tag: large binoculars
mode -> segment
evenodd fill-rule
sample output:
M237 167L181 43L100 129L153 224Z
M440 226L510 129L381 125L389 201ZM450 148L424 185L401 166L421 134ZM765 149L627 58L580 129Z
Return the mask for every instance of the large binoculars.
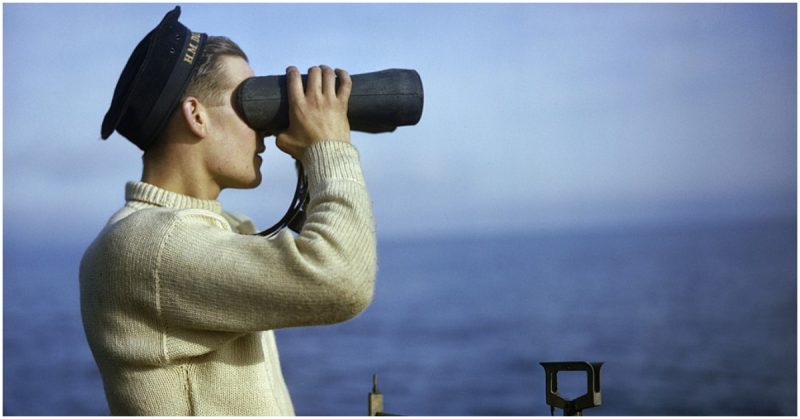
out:
M347 114L351 130L371 133L392 132L399 126L415 125L420 120L423 106L423 89L419 74L415 70L397 69L388 69L370 73L351 75L352 85ZM285 75L252 77L241 83L237 90L234 100L238 113L251 128L259 132L274 134L286 129L289 125L287 88ZM302 79L305 87L307 76L303 74Z

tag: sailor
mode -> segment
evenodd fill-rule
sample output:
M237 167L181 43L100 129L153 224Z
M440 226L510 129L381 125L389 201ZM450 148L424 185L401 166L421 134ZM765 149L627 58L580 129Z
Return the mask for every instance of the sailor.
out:
M223 211L218 195L225 188L254 188L260 184L264 135L249 128L234 110L231 99L238 84L254 74L243 51L231 39L194 32L179 22L180 8L176 7L135 47L120 76L100 132L104 140L116 131L143 151L142 179L126 183L124 206L114 214L85 253L80 266L81 309L86 336L101 374L111 413L118 415L294 415L294 409L282 375L273 329L343 322L361 313L372 300L376 268L375 222L357 151L350 142L350 131L346 115L352 82L347 72L324 66L310 68L305 88L296 67L286 69L290 106L290 127L276 136L277 147L301 162L307 175L310 200L305 224L297 236L285 229L270 239L255 235L253 223L245 217Z

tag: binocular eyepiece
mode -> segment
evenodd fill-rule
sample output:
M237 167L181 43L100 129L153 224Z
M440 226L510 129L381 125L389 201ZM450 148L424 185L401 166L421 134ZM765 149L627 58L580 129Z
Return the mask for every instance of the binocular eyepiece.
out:
M351 130L372 133L392 132L399 126L416 125L421 118L424 94L420 77L416 70L396 69L389 69L370 73L351 75L352 86L347 115ZM256 131L274 134L287 128L289 124L286 76L263 76L251 77L240 84L235 94L234 105L238 113L249 126ZM303 74L302 79L305 86L307 76Z

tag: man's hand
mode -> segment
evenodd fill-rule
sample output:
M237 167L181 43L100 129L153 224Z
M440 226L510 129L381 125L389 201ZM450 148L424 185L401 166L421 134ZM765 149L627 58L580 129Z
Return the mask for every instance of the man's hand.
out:
M331 67L323 66L308 69L307 85L304 93L301 76L296 67L291 66L286 70L289 101L289 128L277 135L276 142L278 148L299 160L306 148L317 142L327 140L350 141L350 129L347 117L347 112L352 83L349 74L345 71L338 68L335 72ZM336 85L338 75L339 86Z

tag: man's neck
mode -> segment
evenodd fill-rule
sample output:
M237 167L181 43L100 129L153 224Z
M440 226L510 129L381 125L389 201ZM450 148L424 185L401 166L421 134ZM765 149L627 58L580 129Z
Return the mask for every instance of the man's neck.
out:
M210 200L217 200L221 189L212 179L208 178L207 173L192 160L182 159L173 159L156 156L147 156L143 158L143 166L142 181L159 187L166 190L201 199Z

